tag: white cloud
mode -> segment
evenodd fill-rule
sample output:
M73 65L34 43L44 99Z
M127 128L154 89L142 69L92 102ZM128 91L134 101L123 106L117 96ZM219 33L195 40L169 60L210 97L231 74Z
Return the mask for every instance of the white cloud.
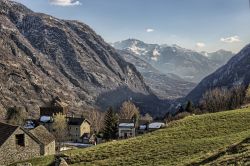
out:
M79 1L75 0L49 0L50 4L54 5L63 6L72 6L81 5L81 3Z
M146 32L151 33L149 32L154 32L155 30L151 28L147 28L146 31Z
M199 42L197 44L196 42L196 47L200 48L204 48L206 46L205 43Z
M239 37L239 36L236 35L234 36L223 38L220 39L221 42L228 43L240 42L241 41Z

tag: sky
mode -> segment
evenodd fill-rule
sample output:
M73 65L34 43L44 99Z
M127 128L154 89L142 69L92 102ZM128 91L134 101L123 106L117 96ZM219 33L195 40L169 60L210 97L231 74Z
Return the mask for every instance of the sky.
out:
M250 0L15 0L20 2L36 12L40 12L64 19L78 20L87 24L92 28L109 43L124 40L130 38L138 39L148 43L167 44L171 45L176 44L182 47L199 51L203 51L212 52L221 49L229 50L236 53L250 42Z

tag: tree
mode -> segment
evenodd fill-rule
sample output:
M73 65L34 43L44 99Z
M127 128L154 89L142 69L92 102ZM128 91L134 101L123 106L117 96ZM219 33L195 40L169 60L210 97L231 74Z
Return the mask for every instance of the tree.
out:
M147 113L139 119L144 120L149 122L152 122L153 120L152 116L149 114Z
M222 88L216 88L212 90L207 91L203 96L202 100L201 101L201 105L204 110L208 112L215 112L222 111L239 108L244 102L246 94L246 90L244 86L235 86L230 89Z
M185 111L182 105L178 108L177 114L178 113L185 112Z
M186 106L185 111L191 113L194 111L193 105L191 101L188 101Z
M208 112L215 112L227 110L228 108L230 97L230 91L224 88L220 89L219 88L215 88L215 89L207 91L203 96L201 102L201 104L204 110Z
M68 138L68 127L66 119L66 115L62 114L63 113L60 113L56 114L53 118L53 125L52 123L53 135L54 135L56 140L58 143L59 151L62 143L62 142L66 141Z
M248 85L247 89L246 87L245 96L245 102L246 104L250 103L250 85Z
M26 118L27 120L28 115L26 109L23 107L12 107L8 109L7 112L6 118L8 123L15 125L22 125L20 126L24 125L25 121Z
M240 107L240 106L244 104L246 94L246 90L244 86L235 86L231 88L230 90L231 96L230 94L229 109L236 109Z
M95 109L92 109L88 111L87 115L87 119L90 121L92 130L95 133L99 133L103 125L104 117L104 113L101 112Z
M138 118L140 114L140 113L138 108L130 101L125 101L122 105L120 109L119 116L120 119L131 119L136 115Z
M103 137L108 140L115 139L117 138L118 126L118 120L117 116L113 110L113 109L111 106L107 111L105 115L104 122Z

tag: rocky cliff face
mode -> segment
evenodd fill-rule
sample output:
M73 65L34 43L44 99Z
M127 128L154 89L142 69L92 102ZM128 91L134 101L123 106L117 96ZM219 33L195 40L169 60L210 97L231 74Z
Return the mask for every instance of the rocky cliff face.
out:
M61 20L48 15L36 13L18 3L5 0L0 0L0 87L0 107L6 108L10 106L18 105L22 105L31 110L37 110L39 106L43 105L50 101L53 97L58 96L64 101L69 104L72 110L81 110L90 106L96 106L105 107L109 105L117 105L124 100L132 98L135 102L143 97L149 98L152 97L157 100L145 84L143 78L133 65L123 60L118 53L88 26L77 21L73 21Z
M250 82L250 45L248 45L244 48L227 63L227 64L220 68L215 72L204 79L199 84L194 90L190 92L190 94L185 98L198 102L199 100L202 96L207 90L216 88L217 87L221 88L219 87L229 88L236 85L248 85Z

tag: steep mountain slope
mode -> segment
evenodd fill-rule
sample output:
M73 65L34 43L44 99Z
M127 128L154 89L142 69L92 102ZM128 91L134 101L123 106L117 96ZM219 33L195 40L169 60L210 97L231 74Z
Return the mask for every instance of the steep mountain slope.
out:
M170 46L166 45L148 44L138 40L134 39L130 39L119 42L111 44L117 49L130 51L147 62L160 71L164 73L172 73L177 75L187 81L195 82L199 82L201 79L215 71L218 68L225 64L228 59L223 57L228 57L228 55L220 54L220 51L209 55L212 58L209 58L200 53L190 50L182 48L176 45ZM222 58L217 57L218 54ZM229 57L232 55L229 53Z
M222 50L219 50L215 52L210 53L206 52L202 52L202 54L212 61L217 64L220 64L221 66L227 63L229 59L230 60L235 54L233 52L224 50L220 49Z
M236 55L225 65L212 74L208 76L200 82L196 88L190 92L190 93L186 98L194 101L197 102L207 90L216 88L217 87L224 87L228 88L233 86L236 85L248 85L250 82L250 45L248 45L244 48Z
M134 64L137 69L142 75L144 78L145 82L154 92L159 98L164 99L175 99L183 97L187 95L196 85L196 84L189 82L183 80L176 75L172 74L164 74L159 71L156 69L151 65L139 57L128 51L119 51L119 52L126 61L130 63Z
M110 105L116 105L125 100L131 98L136 101L145 98L154 100L156 103L160 101L153 95L145 84L143 78L133 65L123 60L117 52L90 28L86 25L77 21L60 20L48 15L33 12L21 4L7 0L0 0L0 87L0 107L6 108L15 105L21 105L25 106L31 110L37 110L39 106L45 104L54 97L58 96L67 103L69 104L72 110L82 110L87 107L97 105L103 107ZM115 92L119 92L119 97L115 97Z
M242 110L238 110L222 112L211 114L199 115L187 117L183 119L169 124L167 128L134 138L120 141L114 141L98 145L90 148L73 150L64 152L65 158L71 165L98 165L102 166L131 165L162 165L166 166L170 165L187 166L204 165L202 164L198 164L226 149L233 144L237 144L249 137L250 131L250 109L244 109ZM36 159L29 161L34 165L38 165L42 162L46 165L50 165L54 159L50 156ZM249 159L249 152L247 156L243 156ZM237 148L233 151L236 152Z

